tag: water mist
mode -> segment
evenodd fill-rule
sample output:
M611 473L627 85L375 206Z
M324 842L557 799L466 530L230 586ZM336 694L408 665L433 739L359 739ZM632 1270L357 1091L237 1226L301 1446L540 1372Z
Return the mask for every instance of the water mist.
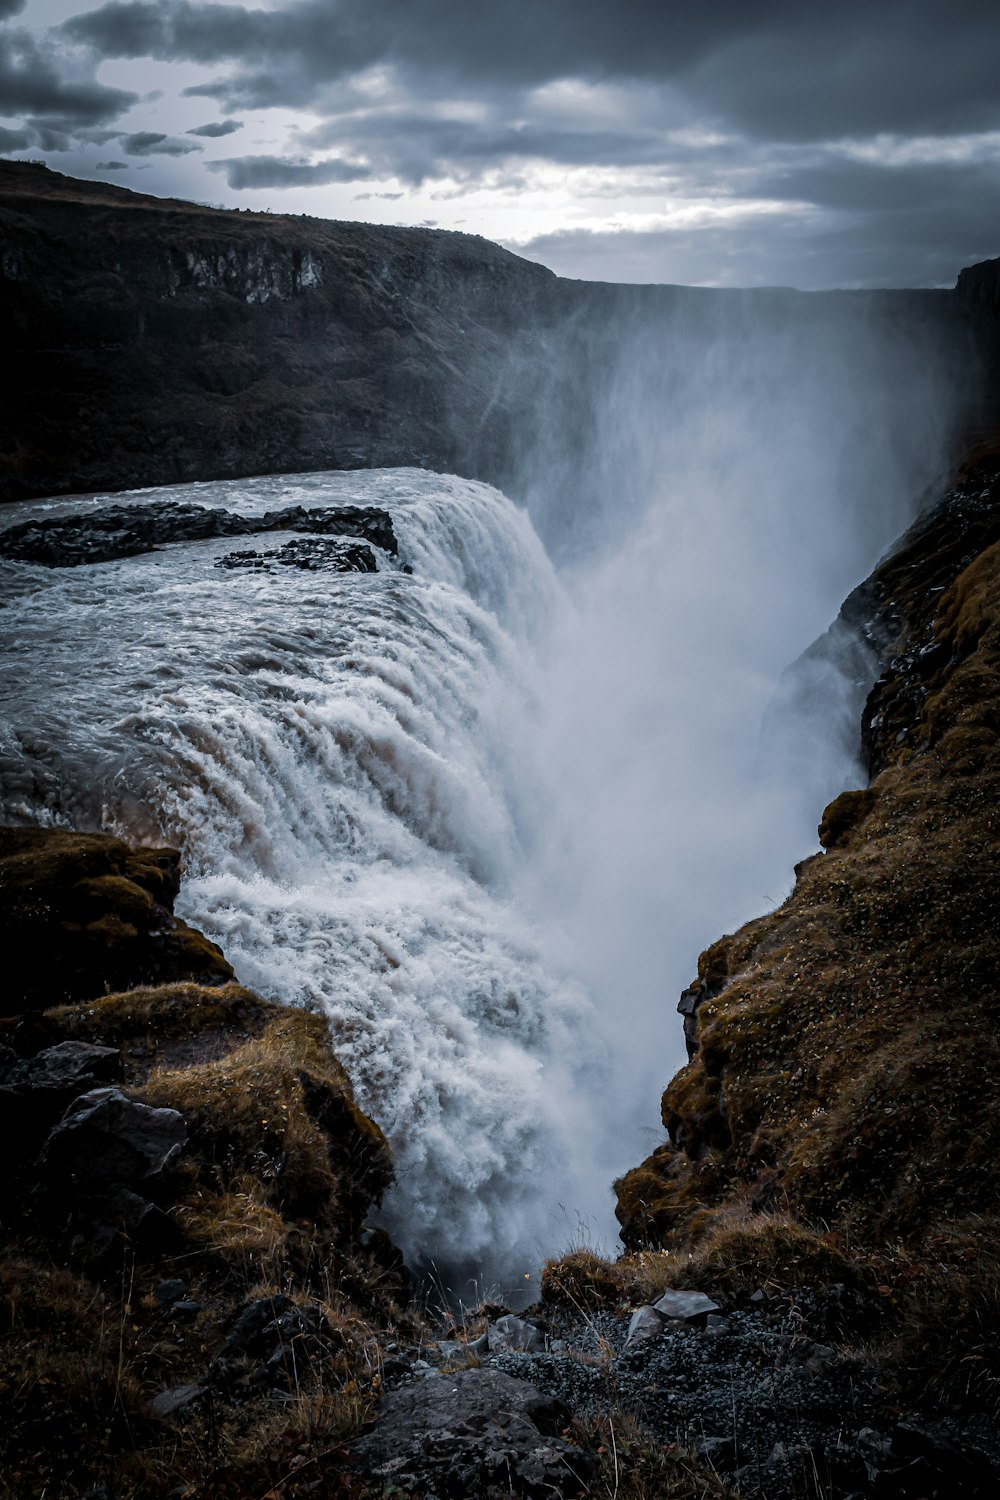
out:
M172 497L254 513L281 505L377 504L390 510L409 575L383 556L376 576L217 570L226 539L179 544L149 555L67 571L3 564L11 666L0 712L0 777L7 816L173 839L185 850L184 914L222 943L241 980L282 1002L320 1007L362 1102L392 1137L398 1177L384 1219L414 1265L436 1264L446 1278L512 1279L582 1236L613 1250L612 1177L644 1155L658 1133L657 1094L683 1056L674 1003L703 944L782 897L794 861L811 850L823 801L859 776L849 731L858 662L830 655L814 669L812 697L785 691L764 742L760 727L781 676L904 525L945 459L956 416L953 369L933 314L904 299L598 288L531 360L495 372L527 393L514 503L486 485L412 470L280 477L137 493L137 507ZM100 505L99 497L13 507L9 520Z

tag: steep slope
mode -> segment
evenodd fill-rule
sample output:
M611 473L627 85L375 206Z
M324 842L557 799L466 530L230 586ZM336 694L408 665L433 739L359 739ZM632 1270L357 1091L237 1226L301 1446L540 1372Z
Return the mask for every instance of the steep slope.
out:
M508 408L494 405L491 369L510 340L531 335L542 319L553 274L472 236L219 210L64 178L40 166L6 161L0 164L3 340L19 377L3 398L2 496L160 483L260 472L401 464L473 469L492 463L510 441Z
M719 1281L742 1264L744 1278L828 1279L849 1265L873 1276L886 1299L903 1298L912 1317L910 1356L926 1376L954 1375L1000 1377L993 1332L1000 1288L997 1252L1000 1122L997 976L1000 968L1000 520L1000 462L980 461L913 529L846 605L844 617L880 650L883 670L864 711L864 740L874 780L869 787L841 795L826 809L818 832L825 850L797 866L795 889L780 908L715 943L700 958L697 979L681 1000L691 1059L662 1096L669 1141L616 1185L624 1240L634 1248L651 1245L692 1252Z

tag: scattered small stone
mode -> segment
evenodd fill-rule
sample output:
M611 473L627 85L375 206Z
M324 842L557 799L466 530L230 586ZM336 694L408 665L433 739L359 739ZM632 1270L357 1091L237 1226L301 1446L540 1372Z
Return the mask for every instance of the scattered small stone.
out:
M194 1318L201 1310L201 1304L195 1301L187 1300L180 1300L173 1303L171 1309L172 1313L178 1316Z
M717 1334L727 1334L733 1331L732 1321L720 1314L710 1313L707 1317L705 1324L706 1332Z

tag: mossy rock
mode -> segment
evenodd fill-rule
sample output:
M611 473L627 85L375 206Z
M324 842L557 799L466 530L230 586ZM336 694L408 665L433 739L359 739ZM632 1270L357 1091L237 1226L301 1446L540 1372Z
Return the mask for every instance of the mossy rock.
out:
M864 821L874 804L875 794L869 789L844 791L826 807L817 831L820 844L829 850L843 843L854 829Z
M543 1267L540 1286L541 1301L550 1306L586 1312L613 1307L621 1300L622 1288L613 1266L590 1250L580 1249L554 1260L547 1260Z
M1 828L0 833L0 921L8 972L0 1014L10 1015L94 997L144 984L186 979L209 984L232 979L232 969L216 945L171 914L179 882L179 854L168 848L132 848L109 835L72 833L61 829Z

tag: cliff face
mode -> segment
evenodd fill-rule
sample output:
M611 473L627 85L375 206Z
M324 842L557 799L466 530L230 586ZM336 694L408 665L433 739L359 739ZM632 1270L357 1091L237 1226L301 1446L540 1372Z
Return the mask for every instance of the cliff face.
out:
M510 442L511 397L494 404L490 371L519 339L532 338L547 317L545 302L556 279L551 273L471 236L215 210L61 177L35 165L0 162L1 326L14 380L4 400L0 493L3 497L304 469L410 464L466 470L490 467Z
M966 281L966 292L798 293L787 291L740 292L571 282L472 235L213 209L63 177L37 164L0 161L0 330L12 376L0 408L0 499L269 473L401 464L437 468L515 488L540 446L559 451L559 484L569 494L592 483L595 416L608 406L608 383L631 338L669 349L679 335L709 318L739 339L760 319L808 328L839 319L929 325L938 348L982 316L982 278Z
M1000 465L996 458L975 464L848 601L844 617L881 651L882 673L864 709L864 739L874 779L867 788L842 794L825 810L818 834L825 850L797 866L795 889L781 907L712 945L699 959L697 978L681 1000L691 1056L662 1096L669 1141L617 1185L623 1236L630 1246L661 1245L724 1261L790 1224L799 1230L779 1275L827 1250L874 1274L886 1299L905 1293L916 1320L916 1354L927 1377L972 1359L971 1374L995 1382L1000 1374L988 1330L997 1299L997 1164L1000 1154L998 1005L1000 865Z

